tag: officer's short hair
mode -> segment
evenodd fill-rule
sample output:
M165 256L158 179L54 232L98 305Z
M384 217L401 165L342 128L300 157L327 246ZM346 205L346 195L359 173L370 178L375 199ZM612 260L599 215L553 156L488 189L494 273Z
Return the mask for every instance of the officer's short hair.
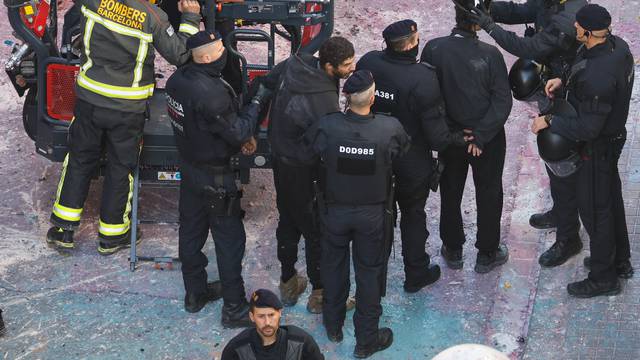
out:
M398 52L400 52L404 50L408 43L412 42L418 34L419 33L415 32L408 37L399 40L393 41L387 41L387 46L392 50Z
M348 101L350 106L365 106L369 104L370 98L374 95L375 89L375 83L367 89L360 92L355 93L347 95Z
M334 36L325 41L319 49L319 60L321 67L328 63L335 67L337 67L346 60L355 56L355 50L353 45L350 41L343 37L338 36Z

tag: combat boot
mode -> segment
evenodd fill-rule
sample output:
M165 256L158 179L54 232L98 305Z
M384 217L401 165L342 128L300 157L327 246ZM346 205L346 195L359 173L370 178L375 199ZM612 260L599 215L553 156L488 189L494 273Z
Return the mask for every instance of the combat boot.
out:
M380 328L378 330L376 342L369 346L361 346L356 344L354 352L354 356L357 358L366 358L372 355L377 352L382 351L390 347L393 342L393 333L391 329L387 328Z
M74 231L70 230L65 230L59 227L54 226L49 229L46 236L47 244L54 247L58 250L64 251L73 250L75 246L74 244L73 237Z
M588 278L578 282L571 283L567 285L567 290L570 295L579 298L589 298L597 296L611 296L619 294L621 291L620 281L616 277L615 281L607 282L597 282Z
M531 226L537 229L549 229L557 227L557 223L555 218L551 210L547 211L548 212L534 214L530 217L529 222Z
M412 293L418 292L425 287L434 283L439 279L441 275L441 271L439 265L430 265L427 270L426 276L418 282L414 283L410 283L405 280L404 287L405 292Z
M308 299L307 305L307 309L310 313L317 314L322 313L323 295L323 289L315 289L317 290L312 290L311 294ZM349 297L346 302L346 311L352 311L355 307L355 298Z
M344 335L343 337L343 332L341 328L335 329L326 328L326 333L329 340L335 343L338 343L343 341Z
M223 327L228 328L244 328L253 326L253 323L250 319L249 315L249 311L250 307L246 300L243 299L242 301L237 303L225 302L222 309L222 315L221 320Z
M464 264L462 254L462 249L458 250L453 250L448 248L443 244L441 247L440 252L448 267L455 270L462 269Z
M279 288L281 296L281 300L284 305L288 307L296 304L301 294L306 290L307 284L307 279L297 273L288 280L289 281L284 282L280 282Z
M631 264L630 260L626 260L616 264L616 272L619 278L624 279L629 279L633 277L634 273L634 269ZM591 268L591 260L589 256L585 257L583 263L585 267L590 270Z
M487 253L479 251L477 255L475 268L474 270L478 273L487 273L499 266L504 264L508 261L509 255L508 249L506 245L500 244L497 250Z
M546 267L555 267L564 264L569 259L575 255L579 254L582 249L583 245L579 237L578 238L562 241L557 241L547 250L540 256L538 261L541 266Z
M206 292L200 294L190 293L187 292L185 295L184 306L185 310L190 313L196 313L200 311L206 304L206 303L220 299L222 296L222 286L220 281L216 281L207 283Z

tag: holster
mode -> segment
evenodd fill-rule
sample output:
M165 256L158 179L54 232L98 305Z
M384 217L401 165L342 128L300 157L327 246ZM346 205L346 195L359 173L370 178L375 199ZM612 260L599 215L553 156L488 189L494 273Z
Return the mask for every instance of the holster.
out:
M431 173L429 186L432 192L437 192L442 174L445 168L445 164L444 161L438 158L433 158L432 161L432 173Z
M204 192L211 210L211 214L215 216L241 216L243 212L241 206L242 191L238 191L234 193L229 192L222 187L213 187L209 185L204 187Z

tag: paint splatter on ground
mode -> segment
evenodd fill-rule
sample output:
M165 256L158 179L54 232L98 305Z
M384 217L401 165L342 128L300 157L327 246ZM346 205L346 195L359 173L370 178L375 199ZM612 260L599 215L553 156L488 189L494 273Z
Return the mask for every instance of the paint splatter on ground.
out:
M96 227L100 180L93 184L82 225L76 235L78 248L73 256L63 258L45 245L44 239L60 167L35 154L33 146L21 128L21 103L5 76L0 76L0 126L4 134L0 141L0 301L9 334L0 340L0 358L12 359L122 358L205 359L218 358L226 342L238 332L223 330L220 325L221 302L210 304L199 314L187 314L182 308L183 290L180 270L156 270L146 263L131 274L126 253L105 259L97 254ZM528 226L528 215L549 206L548 184L528 129L535 108L516 102L507 126L507 157L504 175L505 194L502 237L511 250L511 260L498 271L484 275L474 274L475 207L472 186L468 186L463 205L466 237L464 270L444 270L442 280L427 289L409 296L402 291L403 272L398 232L396 236L396 256L391 259L388 297L383 300L384 312L380 325L389 326L395 331L395 345L372 359L428 359L449 346L470 342L487 344L509 354L511 358L540 359L640 359L640 303L640 286L636 278L625 282L622 296L579 301L566 296L565 285L586 275L581 263L588 250L557 269L540 269L536 257L554 241L554 232L536 231ZM430 1L338 0L336 33L354 40L358 55L381 46L380 31L390 22L412 16L419 23L422 40L447 34L452 24L452 9L447 0ZM275 253L275 196L269 171L255 171L245 199L248 244L243 268L248 291L261 287L277 289L279 268ZM629 138L620 163L635 268L640 268L637 255L640 251L640 148L638 120L640 113L640 92L636 85L628 124ZM344 343L336 345L326 340L319 316L308 314L304 308L305 295L299 305L286 309L284 322L300 325L313 333L328 359L350 358L354 343L352 322L346 322ZM615 32L626 39L637 57L640 51L638 1L600 1L612 11ZM141 217L176 221L176 190L143 188L141 195ZM177 227L173 225L142 225L145 239L140 249L140 254L177 255ZM431 234L428 250L434 262L444 265L438 254L439 195L433 193L426 206ZM0 15L0 35L4 40L12 38L5 14ZM217 277L212 246L208 243L211 278ZM9 48L1 48L0 57L7 58ZM515 59L506 55L508 65Z

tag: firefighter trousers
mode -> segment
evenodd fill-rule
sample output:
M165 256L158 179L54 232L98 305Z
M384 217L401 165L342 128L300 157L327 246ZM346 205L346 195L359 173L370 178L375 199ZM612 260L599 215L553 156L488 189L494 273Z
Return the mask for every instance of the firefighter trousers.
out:
M130 113L99 107L78 99L75 108L74 119L69 128L68 143L69 151L65 159L51 217L51 223L64 229L75 230L79 224L91 180L99 165L102 157L106 152L106 159L99 225L99 236L102 242L108 245L119 241L128 235L130 227L130 215L133 190L133 172L138 162L145 118L144 113Z

